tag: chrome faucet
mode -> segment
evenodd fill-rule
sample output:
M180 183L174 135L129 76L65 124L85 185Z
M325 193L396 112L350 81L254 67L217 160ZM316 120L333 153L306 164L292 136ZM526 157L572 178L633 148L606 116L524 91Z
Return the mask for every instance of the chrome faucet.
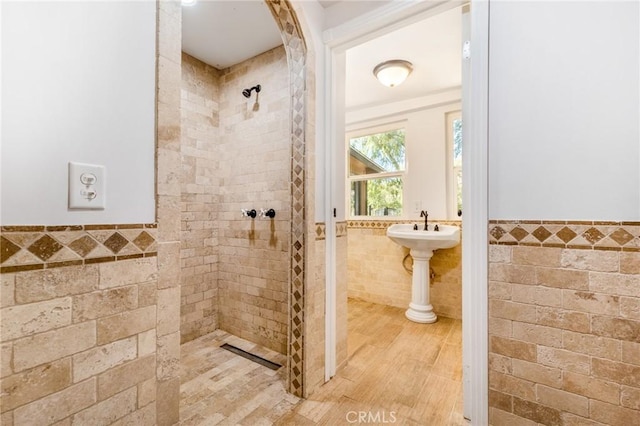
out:
M425 219L424 230L427 231L428 231L428 212L424 210L422 210L420 214L420 217L424 217Z

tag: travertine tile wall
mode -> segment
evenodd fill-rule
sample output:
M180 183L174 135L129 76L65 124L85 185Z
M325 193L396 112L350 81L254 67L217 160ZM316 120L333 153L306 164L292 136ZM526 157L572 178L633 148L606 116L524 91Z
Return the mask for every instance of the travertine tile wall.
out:
M535 221L500 221L490 224L489 307L489 384L490 420L492 425L640 425L640 223Z
M348 348L347 344L348 332L347 324L348 320L347 304L348 294L348 229L347 222L338 222L336 225L336 319L336 367L344 366L348 357Z
M219 71L212 67L184 53L182 57L181 119L181 152L182 158L181 197L182 223L180 259L181 263L181 343L189 341L213 331L218 327L218 305L217 272L218 264L217 237L218 229L216 225L220 179L217 172L218 164L218 154L217 150L219 119Z
M156 324L158 267L156 256L126 260L2 274L1 327L1 364L2 392L0 403L2 414L1 425L47 425L55 423L77 425L111 424L117 421L123 424L156 425Z
M348 296L376 303L405 308L411 300L411 287L412 275L403 268L403 260L409 251L390 240L386 235L386 228L397 221L358 220L349 222L348 231ZM461 280L462 252L461 244L453 248L436 251L430 262L430 266L436 276L431 280L430 295L435 314L452 318L461 319L462 284ZM436 221L432 223L450 223L460 225L459 221ZM405 263L410 269L412 260L408 258Z
M278 47L223 71L220 77L220 132L218 145L220 186L218 222L219 264L218 281L219 303L219 328L282 353L287 353L291 197L290 181L291 167L290 105L289 74L284 47ZM272 208L277 212L274 219L247 218L241 216L242 208L259 210ZM242 95L242 90L261 84L261 92L248 99Z

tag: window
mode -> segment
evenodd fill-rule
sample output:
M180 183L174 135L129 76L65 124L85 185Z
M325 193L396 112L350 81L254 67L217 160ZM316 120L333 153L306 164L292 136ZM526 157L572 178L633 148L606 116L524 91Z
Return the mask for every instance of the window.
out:
M403 182L405 167L405 129L396 127L380 131L374 130L348 138L349 189L350 197L350 210L351 216L398 216L402 215L403 195Z
M451 205L455 215L462 210L462 143L462 119L459 111L447 114L447 136L450 153L452 172L449 187L450 197L452 200Z

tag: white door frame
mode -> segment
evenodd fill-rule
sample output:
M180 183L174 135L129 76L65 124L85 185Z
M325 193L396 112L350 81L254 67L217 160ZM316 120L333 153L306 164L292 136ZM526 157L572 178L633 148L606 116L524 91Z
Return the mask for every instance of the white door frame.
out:
M464 412L475 426L488 425L488 202L488 84L489 0L471 0L471 35L472 55L469 76L470 82L463 108L464 131L463 180L464 229L462 271L463 331ZM325 115L328 132L326 152L326 182L327 218L326 340L325 379L329 380L336 372L336 316L335 221L344 219L345 211L340 211L337 219L332 216L334 207L343 205L344 181L342 169L336 170L334 158L344 140L345 129L344 82L344 54L347 49L398 28L405 26L464 3L464 1L433 1L411 0L391 3L342 25L326 30L323 35L325 46L325 96L326 102Z

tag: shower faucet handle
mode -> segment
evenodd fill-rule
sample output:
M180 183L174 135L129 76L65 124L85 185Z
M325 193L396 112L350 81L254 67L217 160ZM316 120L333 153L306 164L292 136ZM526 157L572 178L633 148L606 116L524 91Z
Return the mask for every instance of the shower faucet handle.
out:
M242 215L244 217L248 217L255 218L257 214L256 210L254 209L241 209Z
M275 210L273 209L261 209L260 213L260 217L265 218L274 218L276 214Z

